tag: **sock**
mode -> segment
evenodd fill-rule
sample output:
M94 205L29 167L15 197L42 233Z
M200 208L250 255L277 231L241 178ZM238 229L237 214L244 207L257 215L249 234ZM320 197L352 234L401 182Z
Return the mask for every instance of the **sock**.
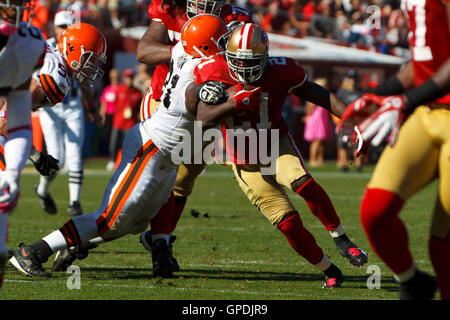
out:
M107 242L107 240L106 240L101 237L98 237L94 238L90 240L89 241L90 244L97 245Z
M170 238L170 234L153 234L152 232L152 242L153 242L159 239L164 239L166 242L168 246L169 244Z
M71 205L74 202L79 202L80 200L82 186L83 176L83 171L69 171L69 187L70 201Z
M48 242L43 239L41 239L30 246L35 250L37 258L41 263L47 262L48 258L56 251L53 251ZM64 248L65 246L62 247L57 250Z
M324 254L320 262L314 265L319 269L319 270L324 272L325 271L330 267L332 263L331 262L325 254Z
M187 197L175 197L174 215L172 217L171 234L175 229L184 209L187 201Z
M413 262L413 264L410 268L403 272L399 274L394 274L393 276L395 280L399 283L403 283L413 278L417 271L417 267Z
M341 224L340 223L338 227L334 229L329 231L329 232L332 237L332 238L336 238L345 234L345 233Z
M52 252L55 252L66 247L67 243L64 237L64 236L60 230L56 230L43 238L42 240L44 240L48 245L51 248Z
M175 201L173 191L165 204L161 208L158 212L156 216L150 221L152 235L160 234L164 234L169 235L171 232L171 224L172 220L175 210Z
M429 240L429 252L431 261L436 274L441 297L442 300L450 300L450 239L439 239L435 237L431 237Z
M284 235L293 249L310 263L314 265L319 264L322 259L324 255L322 250L317 244L315 239L311 233L306 229L304 227L298 213L295 213L280 222L277 227Z
M39 184L37 189L37 193L42 196L45 196L49 194L49 190L50 184L54 179L56 176L56 175L51 177L49 176L42 176L41 174Z
M322 187L311 178L295 192L302 197L306 202L310 210L322 223L328 231L336 229L340 224L340 220L330 199L328 195Z
M366 189L361 205L361 221L365 232L372 248L375 252L392 271L394 274L398 275L410 269L414 262L409 249L409 244L407 230L398 215L404 203L403 199L392 192L380 189Z

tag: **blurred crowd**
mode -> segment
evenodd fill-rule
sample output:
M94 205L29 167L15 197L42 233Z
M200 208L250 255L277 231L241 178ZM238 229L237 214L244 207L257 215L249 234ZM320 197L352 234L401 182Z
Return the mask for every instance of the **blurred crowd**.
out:
M405 20L399 7L399 1L395 0L310 0L251 0L243 2L252 13L254 18L266 31L294 36L323 38L336 43L380 52L403 56L408 54L408 48L407 36L409 31Z
M296 37L313 37L340 45L349 46L400 56L407 58L408 50L408 27L400 9L398 0L251 0L233 0L232 4L248 9L255 22L261 25L267 32L284 34ZM127 131L139 120L139 108L141 98L145 93L151 80L152 69L136 62L137 68L124 70L108 69L103 81L96 86L97 108L103 120L103 127L99 128L87 121L85 136L84 156L88 157L93 155L109 157L108 169L113 170L122 140ZM147 8L151 0L35 0L35 15L32 24L40 28L48 39L53 36L53 20L57 11L67 9L74 12L79 21L90 23L105 32L136 26L147 26L149 22ZM301 114L301 118L296 121L296 128L300 123L305 128L300 142L306 145L306 154L310 156L310 167L321 166L324 158L332 151L337 159L337 166L346 172L352 156L334 130L339 120L330 117L321 107L303 103L294 97L286 102L284 115L292 127L294 113ZM347 104L362 95L358 76L354 71L343 78L341 86L336 94ZM327 79L315 79L319 83L327 88ZM355 164L359 171L363 167L359 160Z
M408 54L407 45L408 28L399 6L400 0L250 0L231 0L233 4L248 9L252 15L254 21L259 24L268 32L277 33L301 37L313 37L322 38L339 44L374 50L378 52L404 56ZM141 25L148 25L149 21L147 13L147 8L151 0L36 0L36 13L33 23L51 36L52 24L53 17L58 10L69 9L77 13L81 21L90 23L102 30L117 29Z

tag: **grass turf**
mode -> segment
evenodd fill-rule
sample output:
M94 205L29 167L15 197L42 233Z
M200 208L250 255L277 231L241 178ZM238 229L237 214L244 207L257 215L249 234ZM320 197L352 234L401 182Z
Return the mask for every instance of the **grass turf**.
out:
M363 232L359 218L359 207L364 188L371 174L371 168L366 167L363 173L350 172L340 173L331 162L323 168L311 170L313 175L329 194L339 214L348 236L357 244L369 253L369 263L361 268L352 267L346 259L340 256L329 234L320 223L309 211L302 198L289 191L289 196L300 213L305 226L311 231L324 251L343 272L344 278L343 288L331 290L321 289L323 275L293 251L282 234L273 226L250 204L239 188L230 169L217 165L209 166L207 172L198 178L194 191L189 199L175 234L178 238L174 245L174 253L182 269L173 279L156 279L152 277L151 256L140 244L138 235L129 235L92 250L87 259L74 262L81 269L81 288L69 290L67 286L71 273L54 273L51 279L32 278L21 275L8 263L2 295L2 299L102 299L132 299L241 300L263 299L280 300L361 300L398 299L398 287L394 282L388 269L376 256L370 248ZM61 226L68 220L67 210L68 200L67 175L61 174L52 182L51 193L57 204L59 211L57 215L49 215L42 211L32 188L40 177L30 168L26 168L21 179L22 192L18 207L9 220L9 249L15 249L21 241L29 245ZM433 183L410 200L403 209L402 216L408 227L412 252L418 265L426 271L433 272L427 251L428 232L438 184ZM104 170L106 162L86 161L82 198L82 206L85 213L95 211L99 206L111 173ZM380 267L381 273L381 288L372 290L367 289L368 278L371 274L368 266ZM196 218L190 212L194 209L201 214ZM53 257L44 265L50 269Z

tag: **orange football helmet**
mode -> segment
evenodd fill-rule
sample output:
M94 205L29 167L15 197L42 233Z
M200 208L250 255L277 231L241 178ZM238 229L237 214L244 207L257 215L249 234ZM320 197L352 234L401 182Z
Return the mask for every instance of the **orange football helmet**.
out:
M236 80L240 82L247 83L255 82L261 77L265 70L268 60L269 43L267 33L260 27L252 23L247 23L233 30L226 44L226 58L230 71L230 75Z
M102 69L106 61L106 41L102 33L93 26L86 23L78 23L68 27L61 36L58 42L58 48L65 59L69 67L75 74L74 78L80 82L84 87L93 87L96 81L102 78L104 72Z
M219 45L220 40L227 32L227 28L225 22L220 18L214 15L206 14L202 14L196 16L184 24L181 33L181 39L185 52L195 58L211 56L221 51Z

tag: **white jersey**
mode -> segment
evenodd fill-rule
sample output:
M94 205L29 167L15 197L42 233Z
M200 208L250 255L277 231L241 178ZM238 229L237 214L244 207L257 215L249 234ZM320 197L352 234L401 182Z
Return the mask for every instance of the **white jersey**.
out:
M193 71L196 65L200 62L200 58L195 58L185 53L181 41L174 46L172 53L172 58L170 64L170 70L166 78L160 103L152 117L143 122L144 129L160 151L169 156L183 139L194 132L194 120L197 118L187 110L185 104L185 92L187 87L194 79Z
M13 35L9 37L5 46L0 51L0 91L5 90L14 90L28 80L41 62L40 60L44 57L45 51L45 41L40 30L32 25L28 29L25 25L21 25L18 31Z
M67 71L67 66L65 61L57 47L53 43L53 41L49 40L46 45L46 52L43 66L33 74L33 79L39 82L48 100L46 104L52 106L63 101L70 88L70 83L71 79Z

